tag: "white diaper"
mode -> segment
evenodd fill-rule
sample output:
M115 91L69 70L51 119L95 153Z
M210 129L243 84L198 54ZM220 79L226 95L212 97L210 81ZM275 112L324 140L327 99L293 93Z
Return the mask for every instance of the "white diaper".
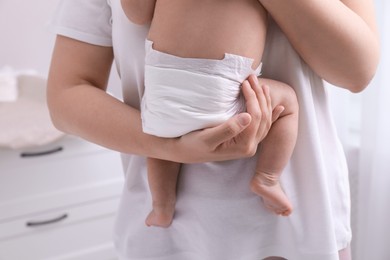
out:
M251 67L254 59L226 53L223 60L188 58L182 58L154 50L152 41L146 40L145 91L142 98L141 107L141 114L144 133L162 137L177 137L192 131L214 126L225 121L234 115L245 110L244 100L240 93L240 84L251 74L260 75L261 66L254 71Z

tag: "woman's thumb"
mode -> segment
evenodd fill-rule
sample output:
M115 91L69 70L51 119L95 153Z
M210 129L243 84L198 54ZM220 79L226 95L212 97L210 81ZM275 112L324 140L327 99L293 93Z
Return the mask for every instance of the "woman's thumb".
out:
M226 142L237 136L239 134L250 124L251 120L251 116L247 113L241 113L231 118L227 121L215 127L208 129L208 133L207 142L213 147L217 147L225 142Z

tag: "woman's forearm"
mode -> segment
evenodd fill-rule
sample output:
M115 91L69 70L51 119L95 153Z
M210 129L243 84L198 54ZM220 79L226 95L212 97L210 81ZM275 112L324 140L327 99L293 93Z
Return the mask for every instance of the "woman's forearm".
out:
M139 111L125 104L98 88L86 84L74 86L64 90L49 94L49 100L51 115L54 123L57 128L69 134L75 135L92 142L117 151L125 153L131 153L140 155L161 157L164 152L168 154L167 146L169 140L166 140L148 135L142 133L141 122Z
M272 16L284 32L294 47L301 56L318 75L333 84L348 89L353 92L359 92L365 88L375 73L379 58L379 45L375 22L374 9L371 0L362 0L358 1L348 0L342 2L338 0L287 0L259 0Z
M169 141L144 134L141 129L141 122L139 111L125 104L105 92L113 58L112 48L92 45L58 35L54 48L47 86L47 98L49 110L54 124L58 129L69 134L79 136L87 140L120 152L151 156L167 153L159 150L165 148Z

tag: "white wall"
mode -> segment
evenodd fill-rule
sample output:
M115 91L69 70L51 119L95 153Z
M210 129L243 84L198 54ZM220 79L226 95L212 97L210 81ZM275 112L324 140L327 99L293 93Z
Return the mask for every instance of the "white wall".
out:
M32 69L43 75L47 75L47 73L50 61L50 57L54 41L54 35L47 31L46 25L59 0L41 0L37 1L15 0L0 0L0 33L1 37L0 44L0 67L8 65L17 70Z
M0 69L4 66L9 66L16 70L35 70L39 75L47 76L50 63L50 59L55 39L55 35L48 30L47 25L56 8L59 0L0 0ZM110 92L114 92L115 96L120 97L119 85L119 81L114 71L110 80Z

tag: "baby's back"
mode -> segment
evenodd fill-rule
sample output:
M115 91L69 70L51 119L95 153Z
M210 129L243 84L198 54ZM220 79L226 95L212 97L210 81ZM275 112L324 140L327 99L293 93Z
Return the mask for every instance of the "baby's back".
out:
M157 0L153 19L148 38L154 42L154 48L160 51L182 57L217 59L222 59L225 53L229 53L243 56L255 59L254 68L260 63L264 46L266 31L266 12L258 0Z

